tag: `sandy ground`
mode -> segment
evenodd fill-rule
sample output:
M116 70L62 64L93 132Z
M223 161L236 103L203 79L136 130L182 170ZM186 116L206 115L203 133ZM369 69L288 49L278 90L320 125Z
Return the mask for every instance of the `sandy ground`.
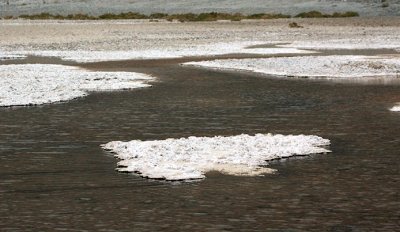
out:
M391 43L400 43L400 17L389 17L387 18L363 18L341 19L285 19L261 21L227 22L192 23L180 23L137 21L133 20L123 21L94 21L90 22L70 21L38 21L10 20L0 21L0 51L31 50L84 50L88 51L99 50L134 50L163 49L172 48L176 49L198 45L206 45L212 43L251 41L258 41L266 43L293 43L306 42L312 44L333 41L354 41L356 46L361 41L367 45L376 44L387 45ZM294 21L305 28L289 28L288 24Z

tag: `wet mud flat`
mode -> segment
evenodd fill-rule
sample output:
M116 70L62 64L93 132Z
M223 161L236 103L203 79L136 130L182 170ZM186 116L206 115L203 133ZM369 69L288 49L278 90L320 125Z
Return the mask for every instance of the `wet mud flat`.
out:
M178 65L181 61L151 61L121 61L84 64L80 66L96 70L138 71L158 77L152 88L126 91L95 93L69 102L32 107L0 108L0 227L5 231L71 230L84 231L172 231L183 230L208 231L399 231L399 194L400 118L398 114L387 110L391 103L399 101L400 85L341 83L320 80L286 79L262 76L257 74L209 70ZM260 177L238 177L209 173L205 180L193 182L166 182L143 179L132 174L115 172L116 160L98 145L114 140L150 140L193 136L235 135L243 133L314 134L331 140L331 154L276 161L269 166L278 170L277 174ZM46 63L62 62L52 59L39 61Z

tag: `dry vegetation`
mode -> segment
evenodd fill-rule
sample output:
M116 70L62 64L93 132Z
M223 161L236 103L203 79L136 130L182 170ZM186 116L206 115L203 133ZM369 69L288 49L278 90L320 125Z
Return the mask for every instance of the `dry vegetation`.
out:
M294 17L305 18L332 18L351 17L357 17L360 15L356 12L354 12L350 11L342 13L336 12L332 14L324 14L318 11L311 11L309 12L304 12L297 15Z
M300 25L295 22L291 22L290 24L289 22L289 27L292 28L302 28L304 27Z
M287 18L291 18L291 15L279 14L271 14L263 13L247 15L236 13L232 14L228 13L223 13L213 12L196 14L192 13L178 14L173 14L155 13L148 15L132 12L125 12L127 13L113 14L110 13L97 16L82 14L56 15L48 13L44 13L33 15L21 15L18 17L23 19L40 20L50 19L61 20L104 20L127 19L145 19L156 20L161 19L171 21L189 22L202 21L216 21L221 20L240 21L246 19L268 19ZM359 16L358 12L350 12L326 14L316 11L311 11L298 14L293 17L308 18L353 17ZM5 19L11 19L14 17L8 16L2 18Z

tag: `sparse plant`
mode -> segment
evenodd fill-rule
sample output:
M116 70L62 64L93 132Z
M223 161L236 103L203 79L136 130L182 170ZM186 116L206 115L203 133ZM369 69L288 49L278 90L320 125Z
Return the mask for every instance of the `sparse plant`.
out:
M164 19L168 17L168 14L162 13L153 13L149 15L149 18L154 19Z
M305 18L321 18L326 17L321 12L317 11L312 11L308 12L304 12L300 13L294 17Z
M357 12L349 11L348 12L340 13L337 12L333 13L331 17L337 18L340 17L357 17L360 15Z
M59 15L55 15L48 13L44 13L33 15L20 15L19 18L35 20L55 19L60 20L105 20L128 19L150 19L148 20L163 19L169 21L189 22L206 21L216 21L221 20L240 21L244 19L267 19L290 18L292 17L290 15L280 14L269 14L265 13L246 15L238 13L226 13L212 12L196 14L192 13L176 14L154 13L149 15L133 12L126 12L117 14L108 13L98 16L94 16L78 13L79 14ZM311 11L309 12L304 12L297 15L294 17L307 18L320 18L343 17L354 17L358 16L358 12L350 12L327 14L316 11Z
M288 18L292 17L290 15L280 14L274 14L258 13L260 14L255 14L249 15L245 18L250 19L273 19L284 18Z
M292 28L302 28L304 27L300 25L295 22L291 22L290 24L289 22L289 27Z
M149 17L145 15L138 13L131 12L127 12L125 13L115 14L109 13L98 16L98 19L107 19L105 20L114 19L148 19Z
M304 12L297 15L294 17L305 18L330 18L349 17L356 17L360 15L356 12L350 11L342 13L338 12L336 12L332 14L324 14L318 11L312 11L308 12Z

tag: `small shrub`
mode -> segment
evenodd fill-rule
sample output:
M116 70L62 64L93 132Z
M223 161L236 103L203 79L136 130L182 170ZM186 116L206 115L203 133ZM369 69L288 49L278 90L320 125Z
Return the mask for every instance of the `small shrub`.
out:
M149 17L145 15L137 13L131 12L127 12L125 13L115 14L109 13L98 16L98 19L108 20L117 19L148 19Z
M70 14L66 16L60 15L55 15L47 13L40 13L42 14L32 15L20 15L19 18L34 20L43 20L47 19L64 20L68 19L69 20L88 20L95 19L95 17L84 14Z
M176 20L182 22L191 21L195 21L196 15L191 13L186 13L188 14L174 14L170 15L166 18L169 22L170 21Z
M333 13L331 17L357 17L360 15L356 12L348 11L349 12L339 13L337 12Z
M239 13L235 13L237 14L233 14L230 19L232 21L240 21L245 18L247 18L245 16Z
M168 14L162 13L153 13L149 15L149 18L152 19L164 19L168 17Z
M209 13L201 13L195 17L195 21L209 21L226 20L239 21L243 19L244 17L243 15L239 13L233 14L223 13L211 12Z
M289 27L292 28L303 28L303 26L301 26L295 22L291 22L290 24L289 22Z
M75 20L90 20L95 19L95 17L86 15L87 14L73 14L75 15L70 15L66 16L70 19ZM57 19L65 19L65 17L60 15L58 15Z
M295 17L304 18L321 18L325 17L325 15L318 11L311 11L309 12L303 12L295 16Z
M271 14L262 13L258 14L255 14L249 15L245 18L250 19L273 19L284 18L288 18L292 17L290 15L278 14Z
M10 15L6 16L3 16L2 20L3 19L5 20L14 19L14 17Z
M357 17L360 15L356 12L350 11L342 13L338 12L336 12L332 14L324 14L318 11L311 11L309 12L304 12L297 15L294 17L305 18L330 18L349 17Z

